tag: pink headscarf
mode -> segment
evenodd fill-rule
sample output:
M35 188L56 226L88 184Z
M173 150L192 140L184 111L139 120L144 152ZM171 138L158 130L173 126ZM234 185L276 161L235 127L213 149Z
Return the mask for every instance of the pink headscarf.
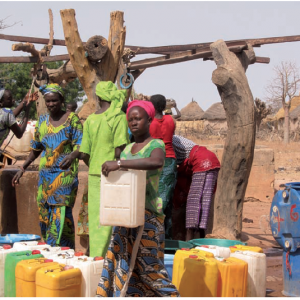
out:
M155 109L153 105L150 101L136 100L132 100L128 105L126 116L128 121L128 116L129 110L133 107L137 106L143 108L151 119L153 120L155 116Z

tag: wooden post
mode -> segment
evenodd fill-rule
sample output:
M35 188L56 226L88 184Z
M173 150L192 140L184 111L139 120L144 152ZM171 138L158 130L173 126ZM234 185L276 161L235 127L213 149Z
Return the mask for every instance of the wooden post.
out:
M79 34L74 9L66 9L60 11L64 32L66 44L72 65L88 98L88 102L83 107L79 114L80 118L85 119L92 113L96 111L99 107L98 101L95 92L95 88L98 82L103 80L106 81L110 80L114 82L116 78L121 56L123 52L125 43L126 29L123 25L124 21L123 16L123 12L117 11L111 13L110 18L110 29L108 41L108 49L105 55L101 61L96 63L89 61L85 54L85 50Z
M255 60L255 55L251 47L250 47L239 56L229 51L224 41L218 40L211 45L214 60L218 68L213 72L212 79L213 83L217 86L226 114L228 126L228 134L225 142L221 168L219 175L214 207L214 214L213 231L211 237L230 239L241 239L243 202L253 160L255 141L255 110L253 97L245 73L247 66Z

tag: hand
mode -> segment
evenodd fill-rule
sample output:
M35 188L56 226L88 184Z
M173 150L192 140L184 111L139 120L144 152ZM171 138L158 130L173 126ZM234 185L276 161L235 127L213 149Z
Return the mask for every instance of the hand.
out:
M60 169L64 170L68 169L71 165L74 159L75 159L72 154L70 154L64 157L64 158L59 165Z
M111 171L115 171L119 169L119 165L118 165L117 161L106 161L102 166L102 174L107 177L108 175Z
M30 96L29 102L31 102L35 101L39 99L38 91L37 91L32 94Z
M15 175L12 180L12 186L14 187L19 184L19 181L22 176L24 172L21 170L19 171L15 174Z

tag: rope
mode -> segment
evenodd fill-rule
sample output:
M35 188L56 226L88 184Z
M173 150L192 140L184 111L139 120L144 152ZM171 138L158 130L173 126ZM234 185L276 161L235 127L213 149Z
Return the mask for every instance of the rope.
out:
M129 48L124 48L123 54L122 55L123 63L129 67L130 67L130 59L134 57L135 57L136 53L136 51L133 51Z

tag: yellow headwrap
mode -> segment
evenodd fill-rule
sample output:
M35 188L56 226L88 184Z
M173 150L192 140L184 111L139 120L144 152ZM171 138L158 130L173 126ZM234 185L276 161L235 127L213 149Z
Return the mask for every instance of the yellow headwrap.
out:
M123 104L126 98L126 91L124 90L118 90L114 83L110 81L101 81L97 84L95 94L103 100L109 102L111 102L110 108L105 112L108 123L110 127L112 127L114 119L114 118L121 110Z

